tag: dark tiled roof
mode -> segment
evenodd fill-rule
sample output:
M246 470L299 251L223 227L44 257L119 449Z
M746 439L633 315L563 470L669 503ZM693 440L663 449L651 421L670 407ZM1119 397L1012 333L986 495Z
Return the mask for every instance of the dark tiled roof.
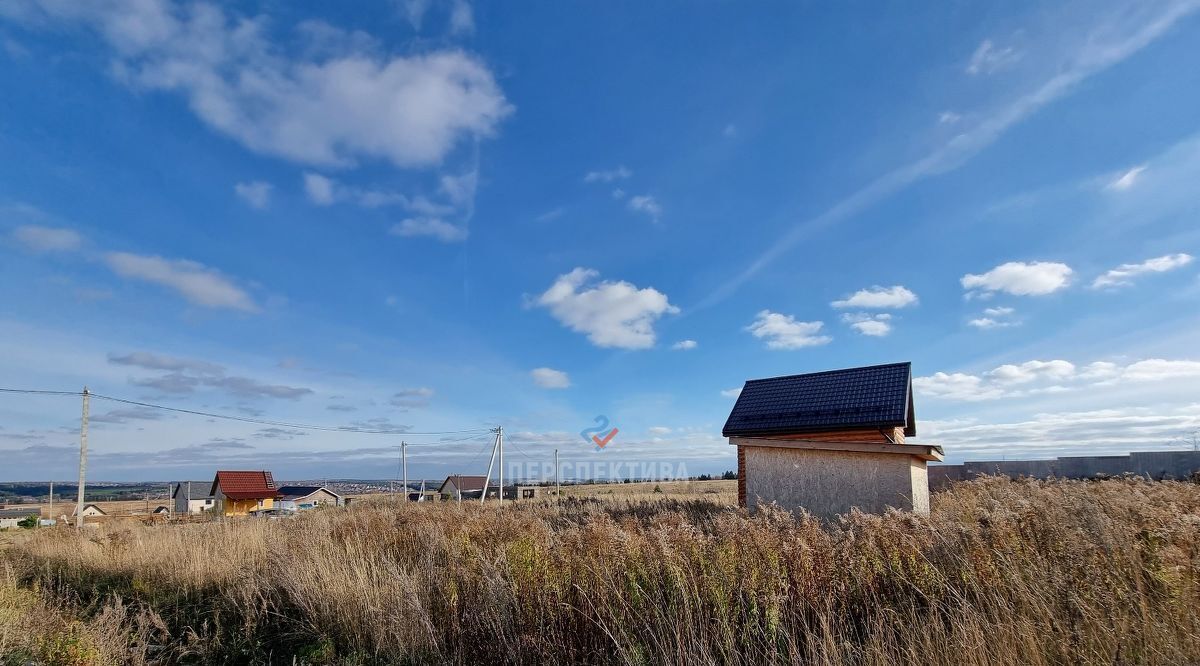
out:
M30 515L40 515L40 507L34 507L27 509L15 509L17 508L0 509L0 518L4 518L8 519L15 518L24 518Z
M321 486L280 486L278 490L283 499L294 499L308 496L319 491L324 490L336 496L337 494Z
M184 497L189 497L188 493L189 491L188 484L191 483L190 492L190 499L204 499L210 497L210 492L212 485L212 480L203 480L199 481L187 481L177 482L174 487L172 493L172 499L181 495Z
M477 491L482 491L486 477L482 475L452 475L447 477L443 483L439 488L439 493L449 483L453 482L455 486L460 492ZM493 487L498 484L494 481L488 484Z
M914 436L916 432L912 398L911 363L900 363L753 380L747 381L723 429L723 436L770 436L813 433L858 428L878 428L903 427L906 436Z
M230 499L259 499L272 498L278 495L278 490L270 471L255 470L253 471L218 471L211 487L210 494L215 496L218 486L223 494Z

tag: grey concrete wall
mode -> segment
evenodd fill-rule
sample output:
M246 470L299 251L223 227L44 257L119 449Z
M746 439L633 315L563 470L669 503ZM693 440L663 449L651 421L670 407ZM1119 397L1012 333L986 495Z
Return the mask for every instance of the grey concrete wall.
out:
M998 474L1013 477L1086 479L1101 476L1118 476L1126 474L1135 474L1156 480L1171 479L1188 479L1193 473L1200 472L1200 452L1188 451L1162 451L1158 452L1134 452L1128 455L1108 456L1074 456L1045 460L968 462L960 465L943 465L935 464L929 466L929 484L932 489L941 490L953 482L967 480L983 474Z
M871 453L747 446L745 450L745 473L748 508L773 502L789 510L804 509L821 518L830 518L856 508L866 512L881 513L889 507L928 513L929 501L925 462L907 455L888 453Z

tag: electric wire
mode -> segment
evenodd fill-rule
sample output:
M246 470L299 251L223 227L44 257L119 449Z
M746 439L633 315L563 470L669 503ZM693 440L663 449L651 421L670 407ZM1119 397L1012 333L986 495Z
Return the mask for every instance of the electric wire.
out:
M406 431L395 428L367 428L352 426L324 426L207 412L138 401L89 392L91 398L136 406L198 416L269 426L306 430L363 434L384 434L402 436L427 436L461 434L471 433L476 436L489 432L492 428L482 428L441 431ZM60 391L25 389L0 388L0 392L6 393L66 396L82 396L84 392L74 391Z

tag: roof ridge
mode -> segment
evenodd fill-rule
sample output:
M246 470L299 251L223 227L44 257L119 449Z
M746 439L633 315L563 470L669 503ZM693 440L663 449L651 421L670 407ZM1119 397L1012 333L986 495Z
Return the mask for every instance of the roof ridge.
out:
M897 362L880 364L868 366L863 366L847 367L838 369L818 371L752 379L748 379L745 383L768 381L780 379L787 379L799 377L825 375L854 371L879 369L888 367L909 366L911 371L912 361Z

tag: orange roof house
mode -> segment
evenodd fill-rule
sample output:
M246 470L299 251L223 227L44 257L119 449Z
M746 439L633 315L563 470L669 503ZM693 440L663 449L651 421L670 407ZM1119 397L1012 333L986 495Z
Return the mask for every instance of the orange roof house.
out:
M263 470L237 471L223 470L216 473L210 492L219 515L228 516L246 515L253 511L272 508L276 497L280 494L271 472Z

